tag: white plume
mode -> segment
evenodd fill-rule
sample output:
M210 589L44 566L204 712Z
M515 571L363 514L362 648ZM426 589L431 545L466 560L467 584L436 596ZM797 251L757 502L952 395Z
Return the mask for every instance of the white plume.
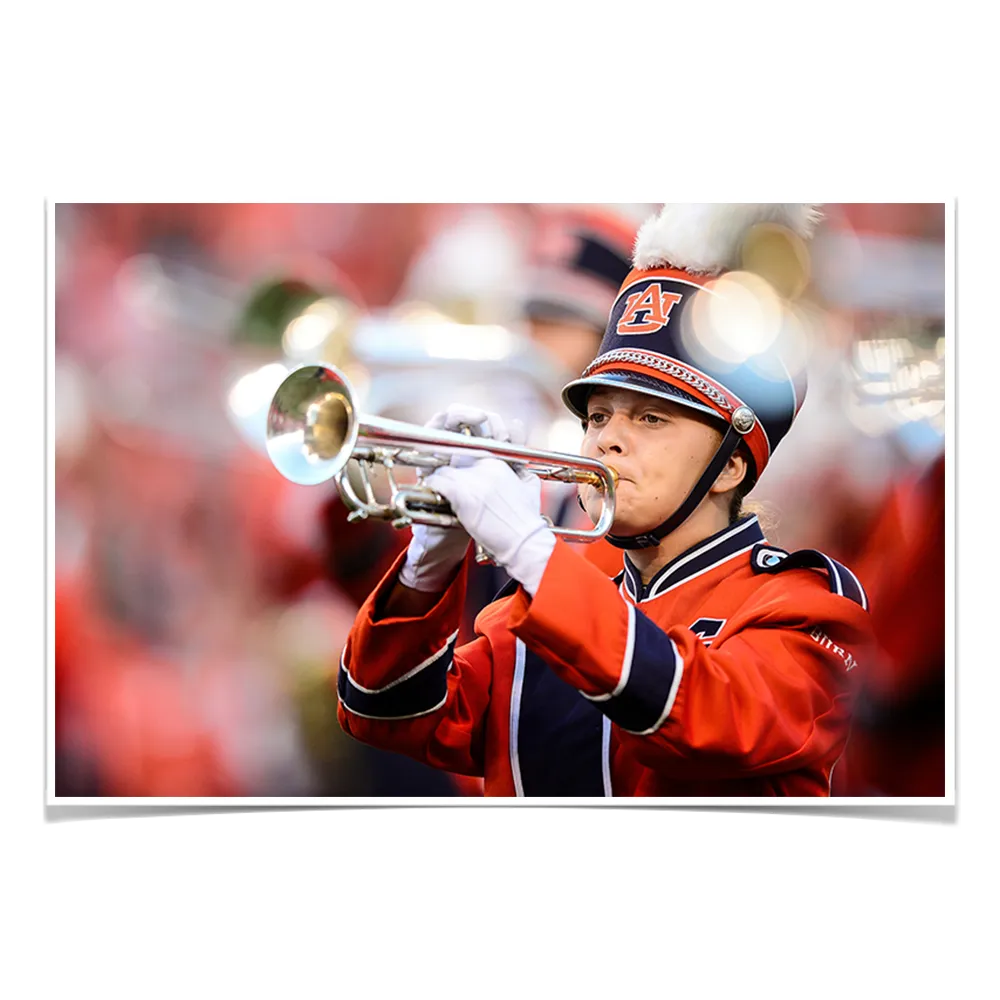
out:
M809 239L822 217L817 204L716 204L673 203L663 205L659 213L645 222L637 233L633 256L634 267L644 270L660 266L672 266L692 273L712 274L739 267L741 248L748 233L755 226L762 223L775 223L786 227L803 239Z

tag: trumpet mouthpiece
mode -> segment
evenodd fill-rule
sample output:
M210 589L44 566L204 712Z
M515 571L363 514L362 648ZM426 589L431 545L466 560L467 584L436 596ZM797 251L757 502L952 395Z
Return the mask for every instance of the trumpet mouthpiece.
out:
M581 477L581 481L598 489L602 489L604 485L604 480L597 472L587 472ZM613 483L617 486L619 475L616 469L608 467Z

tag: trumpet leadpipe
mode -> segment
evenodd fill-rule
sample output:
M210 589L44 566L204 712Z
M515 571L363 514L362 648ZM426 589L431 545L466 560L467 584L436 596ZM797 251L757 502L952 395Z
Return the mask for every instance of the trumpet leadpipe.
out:
M544 470L545 474L536 469L531 470L542 477L566 483L573 483L592 486L600 490L604 490L606 486L606 481L598 472L586 469L570 469L563 467L551 467ZM607 470L614 485L618 483L619 475L615 469L608 465Z

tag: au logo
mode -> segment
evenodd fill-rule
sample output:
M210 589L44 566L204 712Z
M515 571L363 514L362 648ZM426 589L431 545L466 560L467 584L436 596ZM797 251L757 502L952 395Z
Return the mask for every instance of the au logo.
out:
M625 308L617 324L616 331L618 335L632 335L652 333L663 327L668 321L671 310L682 300L682 294L665 292L658 283L653 283L644 290L627 297Z

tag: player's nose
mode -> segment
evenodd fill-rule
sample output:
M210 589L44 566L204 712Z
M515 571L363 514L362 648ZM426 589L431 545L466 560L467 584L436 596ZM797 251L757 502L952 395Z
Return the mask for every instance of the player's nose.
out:
M601 427L597 439L598 448L602 454L625 454L628 449L628 436L629 422L627 416L621 413L613 413Z

